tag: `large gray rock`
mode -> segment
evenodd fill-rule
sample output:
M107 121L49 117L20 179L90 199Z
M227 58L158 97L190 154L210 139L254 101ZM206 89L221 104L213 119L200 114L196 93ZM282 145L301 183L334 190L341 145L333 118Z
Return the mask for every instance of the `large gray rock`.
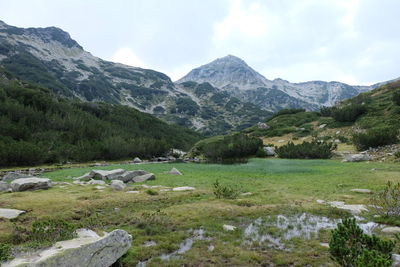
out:
M147 173L149 174L140 175L142 176L137 176L132 179L133 182L142 182L150 180L155 180L155 175L152 173Z
M140 158L136 157L135 157L133 161L133 163L141 163L142 161Z
M372 157L370 155L362 153L358 154L350 154L345 156L345 162L359 162L372 160Z
M400 255L398 254L392 254L392 267L400 267Z
M174 167L167 173L175 175L182 175L182 174L179 170Z
M88 180L87 184L96 185L104 185L105 183L105 181L101 180L95 180L93 179L89 181Z
M30 175L17 172L8 172L6 175L5 174L1 180L7 182L13 181L13 180L21 178L26 178L33 177Z
M9 184L5 182L0 181L0 192L5 192L10 190L11 188L10 184Z
M126 171L123 169L117 169L113 170L109 170L111 171L105 170L92 170L90 173L93 179L108 180L112 180L124 173Z
M25 213L25 211L14 209L8 209L0 208L0 218L12 219L17 218L20 214Z
M13 192L17 192L21 191L32 190L47 189L52 186L51 180L46 178L41 178L34 177L30 178L22 178L14 180L11 184L11 188Z
M110 187L115 191L122 191L126 186L123 181L119 180L112 180L110 184Z
M126 253L131 246L132 238L126 231L117 229L101 237L92 232L85 231L78 233L79 237L71 240L58 242L53 246L45 250L26 257L19 257L1 266L8 267L76 267L80 266L91 267L108 267L117 261L120 257Z
M368 211L368 210L365 205L361 204L345 204L344 202L340 201L331 201L333 202L328 202L329 205L333 207L347 211L354 215L358 215L362 212L364 211Z
M274 156L275 154L275 148L273 147L263 147L263 149L266 155L269 156Z
M116 177L116 179L121 180L126 183L132 181L133 178L147 174L149 173L143 170L136 170L134 171L127 171L120 175Z
M87 181L91 180L94 175L94 174L91 173L93 172L87 172L89 173L85 173L84 175L74 178L74 180L80 180Z

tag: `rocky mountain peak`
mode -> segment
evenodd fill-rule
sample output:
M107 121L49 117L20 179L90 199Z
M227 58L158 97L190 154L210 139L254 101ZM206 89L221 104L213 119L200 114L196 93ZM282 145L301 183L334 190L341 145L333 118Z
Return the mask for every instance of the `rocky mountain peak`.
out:
M235 89L244 89L264 86L266 79L261 75L250 67L244 60L232 55L227 55L227 56L220 58L198 68L194 69L185 76L176 82L181 83L187 81L194 81L200 83L207 82L219 88L228 90Z

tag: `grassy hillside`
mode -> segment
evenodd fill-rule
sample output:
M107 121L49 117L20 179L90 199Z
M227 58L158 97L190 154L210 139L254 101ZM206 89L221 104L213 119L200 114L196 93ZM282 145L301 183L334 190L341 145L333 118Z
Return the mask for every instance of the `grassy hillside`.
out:
M354 136L358 134L363 134L367 136L379 132L383 132L392 131L397 132L400 127L400 101L396 99L396 95L400 95L400 82L396 81L382 86L372 91L364 93L340 103L336 107L323 108L318 112L308 112L298 109L292 109L282 110L266 121L269 129L262 129L257 125L251 127L242 131L248 134L264 138L264 143L275 143L279 140L283 144L290 140L299 142L314 137L318 137L325 140L338 140L342 142L350 143Z
M0 71L0 166L21 165L27 165L68 161L85 161L97 159L118 159L136 156L145 157L155 156L164 154L171 148L189 149L191 145L201 138L199 134L185 128L174 125L170 125L149 115L125 106L100 103L89 103L57 97L49 90L15 79L8 73Z

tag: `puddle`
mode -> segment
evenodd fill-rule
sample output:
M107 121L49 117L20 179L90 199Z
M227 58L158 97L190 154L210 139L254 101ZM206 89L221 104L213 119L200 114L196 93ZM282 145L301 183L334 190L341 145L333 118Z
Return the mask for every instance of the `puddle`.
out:
M283 250L287 250L286 241L290 240L293 238L299 238L308 240L317 238L318 234L321 229L334 229L341 220L342 219L331 219L326 217L313 215L305 213L299 214L288 216L280 215L274 216L260 217L247 226L243 235L245 244L250 245L263 245L272 248ZM360 227L365 233L370 234L377 228L382 227L379 224L372 222L363 223L361 217L355 217Z
M195 230L192 230L192 237L187 238L182 242L180 244L178 249L177 250L167 254L163 254L158 257L163 261L167 261L173 258L177 258L181 255L186 253L187 252L192 248L194 241L199 240L211 240L211 238L209 238L205 237L205 233L204 229L199 229ZM137 264L136 267L146 267L147 263L152 260L150 259L146 261L142 261Z

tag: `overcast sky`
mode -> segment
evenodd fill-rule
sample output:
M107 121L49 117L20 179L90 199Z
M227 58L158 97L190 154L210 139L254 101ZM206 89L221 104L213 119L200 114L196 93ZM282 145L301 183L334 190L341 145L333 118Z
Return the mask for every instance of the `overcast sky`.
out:
M369 84L400 77L400 0L111 0L0 0L0 19L11 25L22 27L38 27L57 26L68 32L84 49L101 58L136 66L154 69L165 73L175 80L183 76L193 68L207 63L217 58L230 54L240 57L268 79L281 78L294 82L299 82L312 80L340 81L352 84Z

